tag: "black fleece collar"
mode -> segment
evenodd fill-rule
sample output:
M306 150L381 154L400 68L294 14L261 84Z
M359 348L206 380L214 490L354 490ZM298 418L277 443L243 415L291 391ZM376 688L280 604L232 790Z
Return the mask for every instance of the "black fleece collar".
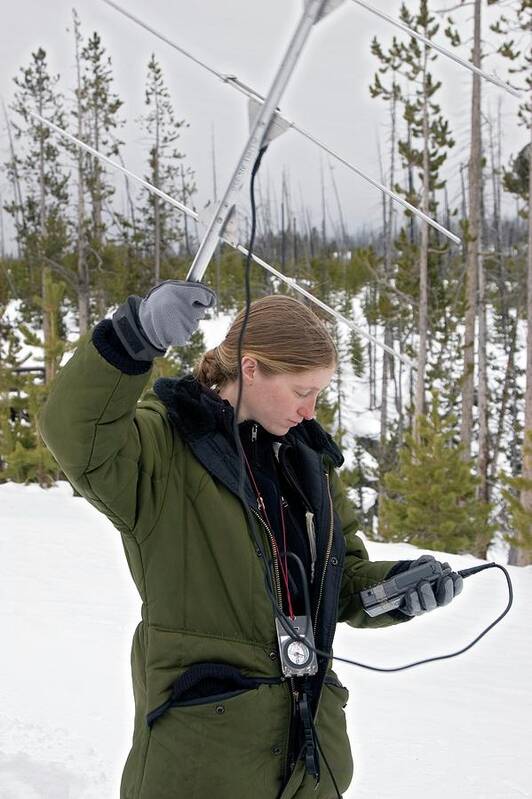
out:
M159 378L154 385L154 392L167 408L169 418L186 440L193 441L221 429L232 435L234 409L228 400L222 398L213 390L200 383L191 373L181 378ZM294 444L301 441L319 453L327 456L336 468L344 463L343 455L332 438L316 420L304 420L294 427L284 436L275 436L270 434L259 425L259 436ZM250 421L240 423L239 429L249 426L254 422Z

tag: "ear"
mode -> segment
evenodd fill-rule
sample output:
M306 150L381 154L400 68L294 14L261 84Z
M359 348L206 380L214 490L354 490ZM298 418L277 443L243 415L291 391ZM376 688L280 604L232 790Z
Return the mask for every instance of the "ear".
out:
M257 369L257 360L250 356L245 355L242 358L241 362L245 383L249 385L253 382Z

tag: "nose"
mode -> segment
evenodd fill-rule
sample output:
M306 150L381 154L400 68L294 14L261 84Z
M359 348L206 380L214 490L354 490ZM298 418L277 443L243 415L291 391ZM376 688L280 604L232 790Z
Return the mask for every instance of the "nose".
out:
M315 410L316 398L307 398L304 404L300 405L298 411L299 415L306 419L310 419L314 418L315 414Z

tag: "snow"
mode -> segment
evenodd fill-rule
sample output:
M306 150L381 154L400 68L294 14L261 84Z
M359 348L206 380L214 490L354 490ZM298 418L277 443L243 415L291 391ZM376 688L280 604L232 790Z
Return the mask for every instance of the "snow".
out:
M119 534L106 519L62 482L50 490L8 483L0 486L0 610L3 635L0 689L0 799L116 799L132 733L134 713L129 662L132 635L140 617L140 602L127 568ZM356 774L345 799L407 799L426 796L436 799L516 799L532 796L532 761L530 757L532 714L530 609L532 602L532 568L509 567L516 597L510 613L472 649L457 658L421 666L395 674L377 673L338 662L334 667L351 694L346 710ZM400 626L382 630L358 630L343 624L337 627L334 654L378 666L392 666L458 650L471 641L505 609L508 591L502 571L493 569L467 579L462 594L450 605ZM416 558L420 552L409 545L366 542L372 559ZM459 569L477 563L473 557L434 553Z

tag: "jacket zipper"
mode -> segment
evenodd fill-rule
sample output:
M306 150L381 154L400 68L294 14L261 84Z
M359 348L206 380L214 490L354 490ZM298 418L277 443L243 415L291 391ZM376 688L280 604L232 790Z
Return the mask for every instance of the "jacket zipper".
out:
M329 475L327 471L324 472L326 478L328 497L329 495L330 515L330 523L329 534L324 565L322 573L320 588L316 610L313 630L315 639L316 639L316 634L318 617L323 591L326 572L332 548L333 538L334 521L332 497L331 497L329 481Z
M253 507L249 506L254 515L257 517L267 532L269 539L272 553L276 592L277 594L278 606L282 611L282 595L278 560L276 552L276 547L273 535L269 527L257 511Z
M315 568L317 560L317 555L316 536L314 522L314 514L310 511L306 511L305 516L311 556L311 586L314 582L315 572Z
M305 520L311 557L311 576L310 581L313 586L315 575L315 568L317 560L316 534L315 532L314 515L306 497L296 482L295 483L288 468L284 472L286 478L300 497L307 509L305 513ZM280 465L279 449L275 454ZM287 503L284 506L286 507Z
M273 535L268 525L256 510L250 506L251 511L259 520L265 529L269 538L273 561L275 584L279 608L282 610L282 595L279 568L275 545ZM294 677L289 677L291 697L291 710L288 741L288 755L284 780L285 782L293 767L292 763L287 762L293 758L292 745L292 739L293 721L300 692L296 691Z
M313 629L315 639L316 635L318 617L323 591L326 572L332 548L333 539L334 521L332 497L330 493L329 476L328 472L324 471L326 479L330 511L330 524L328 540L317 605ZM279 607L282 611L282 596L279 571L279 567L273 535L268 525L256 510L250 506L251 511L259 520L267 532L269 538L273 561L275 582ZM294 764L288 762L289 759L293 757L293 753L291 749L293 720L299 696L299 692L295 688L294 677L289 677L290 685L292 705L288 741L288 756L284 780L285 784L289 776Z

